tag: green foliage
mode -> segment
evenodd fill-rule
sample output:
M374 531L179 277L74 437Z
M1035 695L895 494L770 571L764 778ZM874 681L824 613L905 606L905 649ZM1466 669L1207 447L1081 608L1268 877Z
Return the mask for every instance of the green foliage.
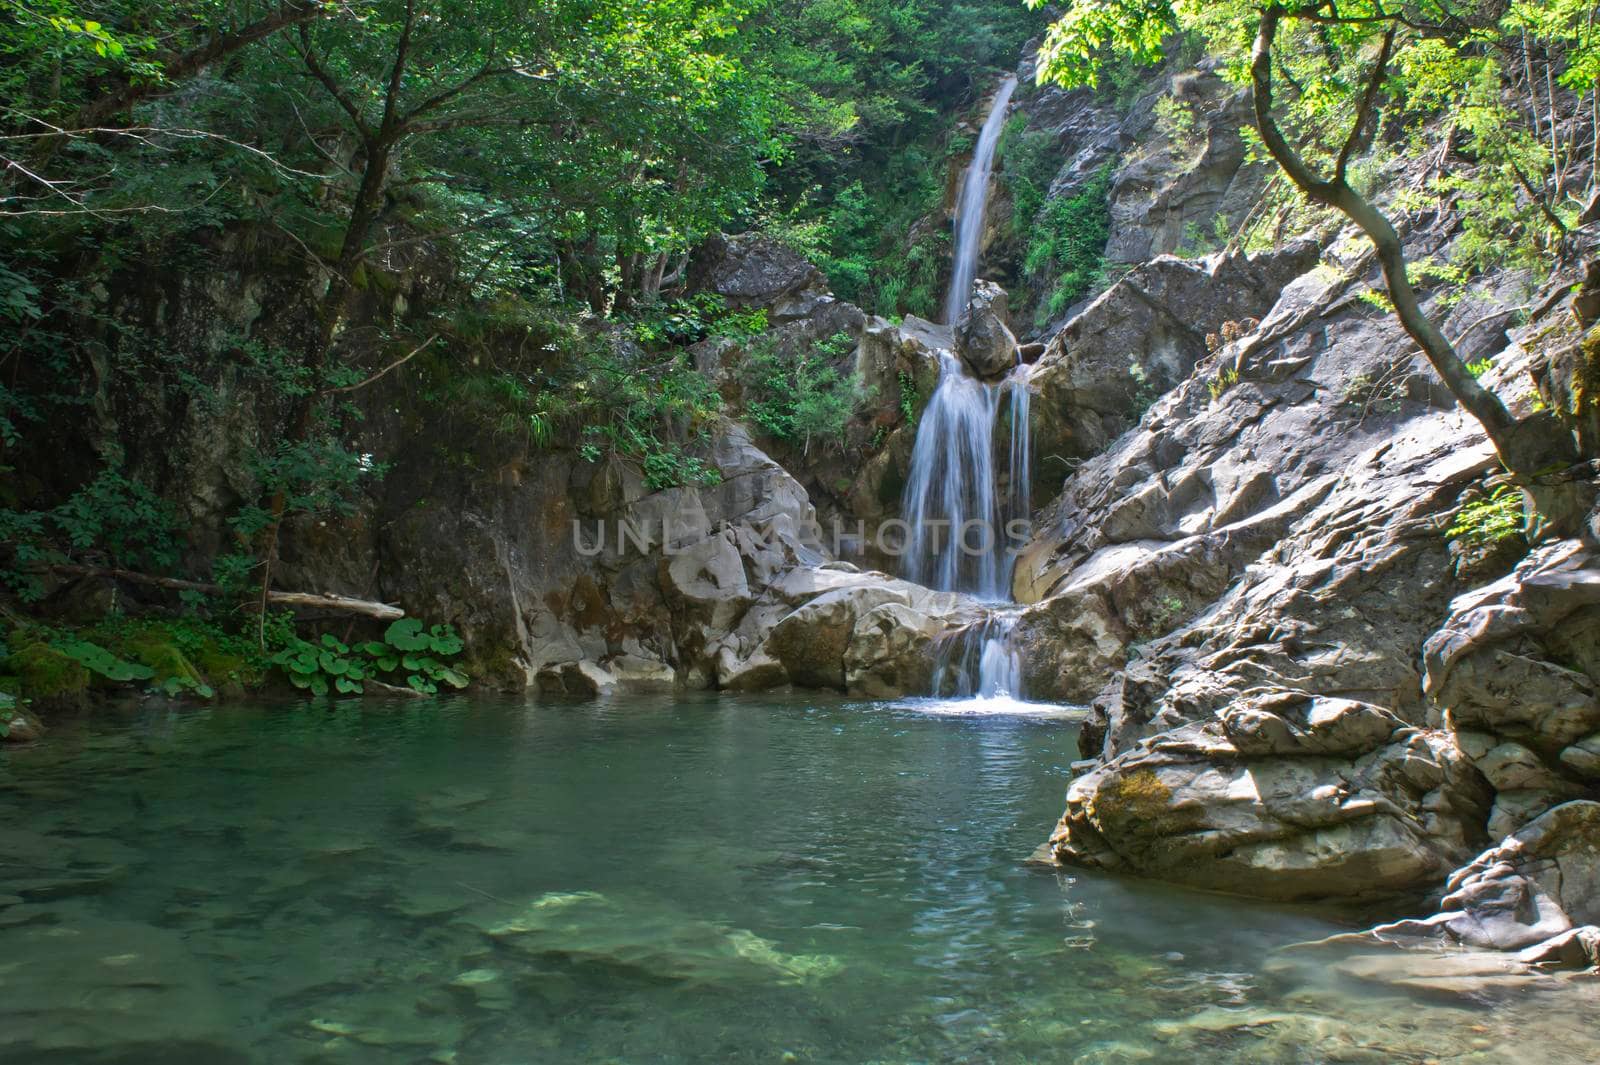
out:
M1480 550L1513 537L1522 537L1525 524L1525 512L1522 492L1509 485L1501 484L1486 495L1480 495L1470 501L1459 510L1446 532L1446 539Z
M1199 136L1199 121L1191 105L1173 96L1164 96L1156 102L1154 109L1158 128L1176 144L1186 148L1194 146Z
M1041 47L1038 64L1042 80L1046 75L1068 84L1098 86L1103 64L1114 55L1122 55L1140 65L1152 66L1163 60L1163 45L1168 36L1181 29L1175 6L1165 0L1118 0L1114 2L1075 2L1051 27ZM1025 0L1032 7L1042 7L1046 0Z
M942 210L946 176L965 145L951 133L953 110L970 108L995 79L986 72L1010 67L1024 42L1039 32L1046 20L1015 3L910 3L894 0L776 0L763 8L760 23L773 31L772 67L792 83L799 116L809 124L783 167L776 169L762 229L794 245L824 269L836 294L880 314L935 314L939 304L938 269L948 258L947 234L917 227L921 220Z
M1549 257L1574 226L1578 208L1569 176L1582 164L1580 138L1554 135L1555 112L1580 107L1600 68L1600 43L1591 5L1578 0L1514 0L1508 5L1459 8L1433 0L1400 9L1366 0L1342 5L1285 8L1273 47L1278 122L1314 171L1331 173L1362 108L1372 62L1384 33L1394 33L1390 63L1376 99L1376 120L1364 129L1349 174L1352 186L1369 192L1394 144L1407 141L1417 147L1441 139L1440 159L1459 163L1438 167L1426 195L1438 206L1461 211L1464 233L1456 265L1474 270L1502 264L1535 267ZM1264 6L1252 0L1227 0L1204 4L1181 0L1080 0L1054 23L1041 50L1039 77L1066 85L1095 85L1103 68L1113 62L1156 63L1162 58L1163 39L1175 32L1202 39L1208 52L1224 60L1226 75L1247 84L1252 46ZM1161 104L1159 119L1179 138L1187 125L1169 104ZM1416 190L1407 190L1406 209L1426 207Z
M268 660L296 687L317 696L363 694L367 682L391 676L419 694L437 694L440 684L459 689L468 686L468 676L445 661L461 653L463 643L450 624L425 627L419 620L406 618L390 624L383 639L349 645L327 633L314 643L291 634L281 637L281 644Z
M142 484L108 467L56 507L39 511L0 509L0 541L12 544L16 564L12 569L0 571L0 577L23 601L36 601L44 592L35 567L66 560L70 554L94 550L104 553L116 565L162 571L174 565L177 555L176 534L181 525L175 509Z
M685 442L701 441L721 410L722 398L710 381L675 354L660 362L637 362L624 353L599 350L590 352L581 364L581 376L566 385L563 416L582 425L580 452L592 462L609 455L637 463L643 471L646 487L656 490L685 485L720 483L721 471L685 451Z
M95 675L116 683L151 679L156 672L150 667L124 660L100 645L74 636L62 636L51 641L51 646Z
M897 375L900 392L900 411L907 427L914 429L917 425L919 396L913 376L909 372L901 371Z
M1048 286L1050 291L1038 314L1040 326L1064 312L1067 308L1105 283L1106 275L1104 252L1110 229L1108 197L1114 166L1107 163L1074 195L1057 197L1044 203L1032 228L1023 267L1024 276Z
M835 365L855 344L851 335L841 332L823 341L788 352L771 343L753 347L743 366L748 389L746 406L749 417L763 433L774 438L800 444L807 454L814 439L842 445L845 427L869 395L858 374L843 375Z
M1025 112L1019 112L1007 120L997 147L998 165L1002 178L1011 194L1012 204L1011 228L1014 234L1027 235L1045 201L1052 180L1062 164L1054 135L1041 131L1027 130L1028 117Z
M737 310L728 308L724 299L714 292L701 292L689 297L653 304L631 316L635 338L648 349L657 350L667 346L692 344L709 336L721 336L743 338L758 335L767 329L767 315L764 309Z
M1222 369L1207 382L1208 392L1213 403L1219 400L1224 393L1239 381L1239 373L1237 369L1230 366Z

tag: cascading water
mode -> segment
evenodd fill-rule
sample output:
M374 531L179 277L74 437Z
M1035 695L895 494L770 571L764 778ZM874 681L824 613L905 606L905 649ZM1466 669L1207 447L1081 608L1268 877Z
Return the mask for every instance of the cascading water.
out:
M1021 657L1010 638L1018 616L1012 611L998 611L985 619L957 633L945 643L937 662L933 683L935 693L989 699L1016 697L1021 695Z
M1012 557L1008 549L1008 522L1029 517L1029 396L1025 367L1019 364L1004 380L990 384L972 377L951 352L940 352L940 381L920 420L907 481L905 515L910 530L905 567L908 578L939 590L962 591L995 603L1009 602ZM953 328L967 308L976 275L995 151L1016 80L1008 77L997 92L964 177L955 219L954 262L943 315ZM945 642L934 678L935 691L989 697L1020 695L1020 658L1009 640L1016 613L998 611ZM1003 460L1005 478L997 476Z
M953 326L966 308L976 274L977 263L982 249L982 239L993 160L1009 102L1017 84L1015 77L1007 77L998 91L981 131L970 163L965 174L955 217L955 238L951 280L944 307L944 322Z
M919 422L906 488L905 519L910 528L905 565L907 578L939 590L964 591L990 601L1008 601L1011 572L1006 526L1011 520L1028 517L1028 390L1021 370L993 385L971 378L952 355L942 352L940 381ZM997 476L996 431L1007 431L1005 493Z

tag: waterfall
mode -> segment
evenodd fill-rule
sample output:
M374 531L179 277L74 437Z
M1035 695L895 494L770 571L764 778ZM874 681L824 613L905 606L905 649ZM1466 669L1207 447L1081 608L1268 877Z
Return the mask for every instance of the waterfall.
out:
M904 517L909 527L905 571L907 578L938 590L965 591L987 600L1008 602L1012 559L1008 551L1007 522L1029 516L1029 398L1025 368L1019 366L1005 380L991 385L970 377L952 354L940 352L940 381L919 422L907 481ZM1005 493L1001 493L996 460L996 439L1001 430L1006 433Z
M954 219L954 250L951 280L944 307L944 322L953 326L965 309L970 295L981 250L989 184L995 150L1004 122L1008 104L1017 83L1015 77L1008 77L1001 85L982 128L963 181Z
M1021 657L1010 638L1017 619L1014 611L998 611L987 618L952 635L941 649L933 681L934 693L986 699L1018 698L1021 694Z
M919 423L910 466L905 513L909 529L907 576L937 590L967 590L986 598L1001 598L997 545L993 543L999 531L993 436L998 407L998 389L967 376L958 361L948 352L940 352L940 381Z
M990 383L973 378L952 351L941 351L939 383L919 421L907 480L904 514L909 529L905 567L907 578L940 590L967 592L995 604L1009 604L1012 563L1008 522L1030 517L1029 465L1030 461L1028 368L1019 363L1002 381ZM934 679L934 692L988 698L1015 698L1021 695L1020 657L1011 640L1016 610L1000 609L956 634L940 649ZM1016 80L1008 77L997 92L965 175L955 218L954 261L944 320L953 327L968 305L980 253L993 156Z

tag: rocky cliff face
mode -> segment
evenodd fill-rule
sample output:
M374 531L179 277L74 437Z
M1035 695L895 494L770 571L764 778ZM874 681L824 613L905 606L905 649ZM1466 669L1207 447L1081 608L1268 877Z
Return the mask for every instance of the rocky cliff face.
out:
M1028 606L1016 627L1031 697L1091 703L1077 769L1046 858L1276 899L1418 898L1465 879L1451 870L1561 804L1598 795L1600 560L1587 538L1545 542L1519 563L1526 546L1514 534L1489 543L1449 531L1467 503L1486 500L1497 465L1478 425L1459 410L1391 316L1363 295L1382 286L1362 242L1327 225L1260 253L1151 259L1054 329L1033 372L1037 499L1051 499L1017 568L1014 592ZM1171 79L1171 94L1196 98L1193 154L1175 155L1171 132L1048 92L1031 100L1031 122L1057 123L1070 154L1057 182L1067 188L1115 151L1123 161L1112 186L1115 257L1172 249L1171 220L1236 219L1252 209L1251 176L1235 149L1239 101L1220 97L1205 70ZM1571 404L1592 314L1571 293L1582 272L1560 267L1539 275L1493 270L1456 290L1428 292L1429 310L1517 415ZM1421 219L1407 237L1412 258L1448 259L1457 224L1446 216ZM1597 833L1575 832L1574 853L1600 854Z

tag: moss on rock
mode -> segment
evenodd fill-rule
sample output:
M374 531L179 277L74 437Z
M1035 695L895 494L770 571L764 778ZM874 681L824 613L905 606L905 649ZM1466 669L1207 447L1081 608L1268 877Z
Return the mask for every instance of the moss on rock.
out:
M13 652L7 662L7 668L20 680L21 694L40 710L81 708L86 704L91 672L79 662L47 644L35 642L26 645Z

